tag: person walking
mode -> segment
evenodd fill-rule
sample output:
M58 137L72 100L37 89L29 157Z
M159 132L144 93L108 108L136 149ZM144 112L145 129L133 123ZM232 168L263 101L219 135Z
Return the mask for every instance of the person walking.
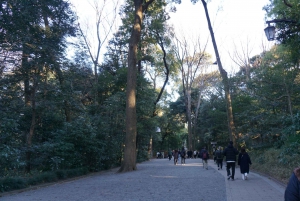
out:
M189 159L193 158L193 152L194 151L190 150L188 152L188 157Z
M209 158L209 154L207 150L206 151L206 147L203 147L203 148L200 153L201 159L202 157L203 168L207 169L208 171L208 165L207 161Z
M178 154L179 156L178 151L179 150L175 150L173 155L174 157L174 165L177 165L178 159Z
M185 164L186 152L184 148L185 147L182 147L181 154L181 164Z
M219 171L221 167L222 170L223 160L223 156L222 151L220 145L215 152L215 156L217 163L218 169Z
M295 169L294 170L291 175L285 191L284 198L285 201L299 201L300 199L300 167L299 167Z
M216 156L215 152L216 152L215 148L213 148L213 155L214 163L216 164L217 163Z
M234 180L235 172L236 155L240 154L239 153L236 148L233 147L233 143L234 142L230 141L227 148L224 149L223 154L226 158L226 163L227 167L226 167L228 179ZM230 169L232 169L231 172L230 174Z
M198 158L197 157L197 151L195 149L193 153L194 159Z
M172 158L172 152L173 151L169 150L168 154L169 162Z
M241 152L238 157L238 164L240 167L240 171L242 175L242 179L245 180L247 180L249 172L249 165L253 164L252 163L250 157L246 151L245 152L245 148L243 148L242 147Z

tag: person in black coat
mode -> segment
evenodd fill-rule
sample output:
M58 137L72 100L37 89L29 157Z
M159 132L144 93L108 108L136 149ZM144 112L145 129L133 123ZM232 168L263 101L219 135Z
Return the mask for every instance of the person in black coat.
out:
M228 181L231 177L231 180L234 180L235 170L236 156L239 153L236 148L233 147L233 143L234 142L230 141L227 148L224 149L223 154L226 158L227 167L226 167L228 179ZM230 173L230 169L232 169L231 175Z
M181 155L180 154L181 158L181 164L185 164L186 152L183 146L182 149L180 153Z
M245 148L243 148L242 147L241 152L238 157L238 165L240 166L240 170L242 175L242 179L245 180L245 179L247 180L249 172L249 165L253 164L252 163L250 157L246 151L245 152Z
M174 165L177 165L179 155L178 150L175 150L173 154L174 158Z
M290 178L284 194L285 201L299 201L300 199L300 166L293 171L293 172Z
M220 145L215 152L216 161L217 161L218 170L220 170L220 167L222 170L223 162L223 156L222 151Z

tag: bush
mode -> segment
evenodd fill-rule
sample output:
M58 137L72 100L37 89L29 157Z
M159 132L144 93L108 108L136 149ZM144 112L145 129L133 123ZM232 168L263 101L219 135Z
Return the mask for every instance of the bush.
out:
M257 171L261 172L281 181L284 183L287 183L292 171L297 167L300 166L299 162L300 157L298 154L297 156L292 153L294 152L286 153L287 146L286 148L284 146L279 149L272 148L266 149L253 150L249 152L249 154L251 158L252 164L252 168Z
M20 178L7 178L0 180L0 191L3 192L14 190L21 189L27 187L26 181L24 179Z
M86 168L77 168L79 169L59 170L58 170L54 172L49 172L39 173L35 175L31 175L30 177L8 177L0 180L0 192L6 192L14 190L22 189L27 187L36 185L44 183L55 182L59 180L68 179L66 178L71 178L84 175L88 173L88 169Z

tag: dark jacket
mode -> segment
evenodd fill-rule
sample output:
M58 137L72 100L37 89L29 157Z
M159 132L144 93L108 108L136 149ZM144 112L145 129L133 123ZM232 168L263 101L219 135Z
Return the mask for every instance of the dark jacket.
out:
M284 194L285 201L299 201L300 199L300 167L295 169L290 178L287 186L285 192L285 196Z
M180 154L181 154L182 157L185 157L186 155L186 151L185 150L181 150Z
M223 154L225 157L226 155L226 161L236 161L236 154L237 156L239 152L238 152L236 148L234 148L232 144L229 144L227 148L224 149Z
M249 173L249 165L253 164L252 163L249 155L247 154L249 153L243 152L245 153L240 153L238 157L238 165L240 165L240 170L242 174L247 173Z
M203 153L206 153L207 154L207 158L205 160L209 159L209 154L207 150L206 149L202 149L200 153L200 158L204 159L203 158Z
M178 159L178 155L179 155L178 151L175 151L174 154L174 159Z
M223 154L221 150L216 150L214 156L217 158L215 159L222 160L223 160Z

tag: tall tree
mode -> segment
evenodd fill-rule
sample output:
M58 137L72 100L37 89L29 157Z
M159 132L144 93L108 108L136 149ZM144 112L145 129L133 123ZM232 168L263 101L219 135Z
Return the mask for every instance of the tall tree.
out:
M207 6L207 4L205 0L201 0L204 8L208 24L208 26L212 40L213 45L216 57L219 70L219 71L221 75L224 86L225 95L226 103L227 114L228 122L229 137L233 142L235 146L236 144L236 133L235 128L233 115L232 108L231 97L229 87L229 82L227 73L223 67L221 61L218 50L212 27L209 16Z
M95 91L97 91L98 81L98 76L101 58L100 58L103 45L105 44L112 32L116 21L117 15L117 9L119 5L119 0L103 0L100 5L97 1L90 3L90 5L95 16L95 20L93 21L93 25L90 25L91 20L90 19L83 24L79 24L79 28L82 38L83 36L84 42L86 47L91 60L92 60L95 79L94 85L95 87ZM97 103L97 92L95 95L95 99L94 103Z
M195 83L193 87L195 92L193 93L196 94L193 98L193 102L194 104L192 105L194 109L193 112L192 125L193 123L193 136L194 144L196 143L197 135L197 129L203 125L198 124L198 118L200 115L200 107L202 106L201 102L202 103L204 98L202 97L205 95L205 91L207 91L209 87L211 87L212 84L216 84L211 82L219 75L219 74L214 71L214 72L209 73L205 73L201 72L201 74L195 79Z
M28 1L9 1L11 0L2 2L1 7L1 11L2 27L6 35L3 37L4 41L1 41L1 45L8 43L13 44L14 48L10 50L22 53L20 69L18 69L20 76L24 83L24 100L26 106L31 113L30 117L31 119L30 125L26 135L27 153L27 171L30 172L30 158L33 139L37 122L37 107L38 103L37 94L43 92L45 96L47 92L46 86L48 78L50 72L59 74L60 68L59 62L60 58L63 54L65 46L65 37L68 35L74 35L75 29L73 25L74 20L74 16L67 2L62 0L53 0L45 2L40 2L36 0Z
M209 55L205 54L206 44L202 47L198 38L195 42L188 40L184 37L182 41L176 38L175 45L175 52L179 65L181 74L182 84L183 93L185 97L186 113L186 118L188 126L188 149L191 150L193 149L192 116L192 88L194 84L195 78L200 75L202 71L208 63Z
M136 138L137 134L136 97L137 64L137 60L138 46L140 39L142 29L143 17L144 12L148 9L149 5L155 1L152 0L145 2L142 0L134 0L134 8L135 6L134 15L134 21L130 39L129 43L128 60L128 72L127 76L126 99L126 135L125 139L124 160L118 172L124 172L136 170Z
M156 12L156 8L160 9L166 4L166 0L135 0L133 1L128 1L128 5L134 6L134 11L126 16L129 16L133 21L133 27L129 29L131 33L129 41L128 60L128 72L126 94L127 92L126 113L126 134L124 156L124 160L121 167L119 171L121 172L126 171L131 171L136 169L136 138L137 134L136 121L136 78L137 74L142 75L142 61L149 58L147 56L143 57L145 52L147 52L142 42L147 41L149 37L145 37L141 42L142 27L144 18L150 20L155 19L154 14ZM157 19L162 19L166 20L165 12L161 12ZM149 34L149 30L145 29L145 35ZM177 2L176 0L172 1Z

